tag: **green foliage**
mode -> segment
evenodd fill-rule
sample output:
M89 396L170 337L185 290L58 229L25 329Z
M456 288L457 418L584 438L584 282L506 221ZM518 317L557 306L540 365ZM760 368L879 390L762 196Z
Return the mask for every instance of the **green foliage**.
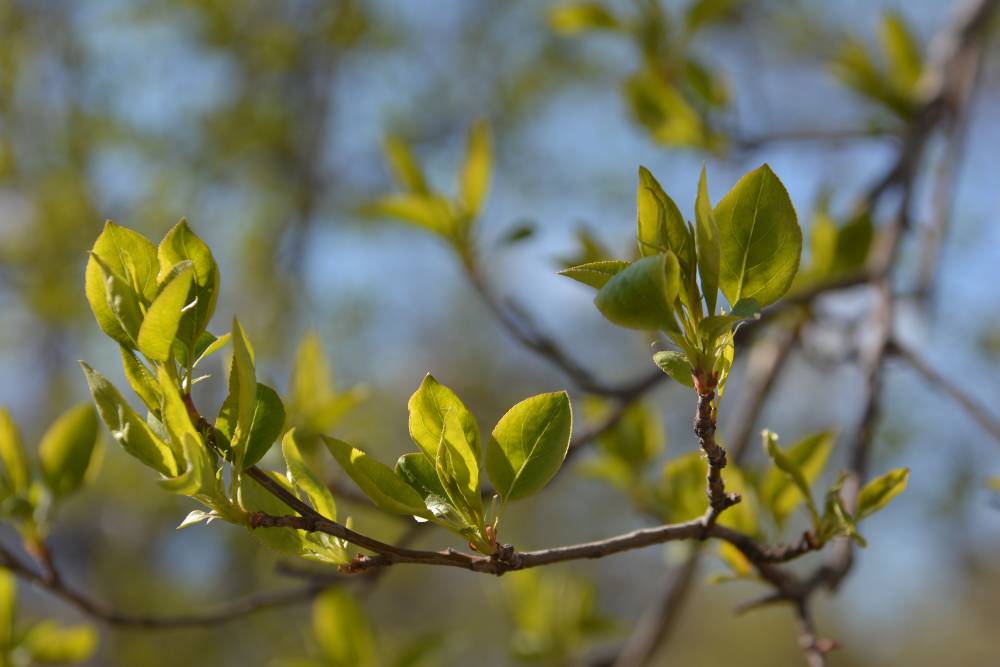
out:
M676 205L648 170L640 166L637 194L637 236L640 259L631 263L603 260L564 269L561 274L598 289L594 304L607 319L626 328L663 331L680 350L658 351L653 360L668 375L682 384L715 389L717 399L723 395L734 353L732 332L742 321L759 317L761 309L779 299L790 287L798 269L802 240L797 218L784 187L766 164L744 176L713 210L707 194L707 175L702 168L694 209L696 225L686 222ZM730 312L717 308L719 289L731 305Z
M89 625L63 626L51 620L44 620L22 627L16 627L16 580L14 574L7 570L0 570L0 664L11 665L77 664L87 661L96 650L98 637L95 629Z
M299 345L289 383L289 392L286 417L289 426L298 429L304 441L309 441L317 435L328 432L340 422L342 418L359 404L366 394L364 387L354 387L342 392L337 390L330 364L323 350L322 342L317 332L311 331L304 336Z
M470 127L465 158L458 175L459 193L453 198L434 190L428 185L424 174L409 148L401 139L392 137L385 142L386 159L404 192L382 196L368 203L363 210L368 216L392 219L424 229L444 238L464 255L469 253L469 237L474 221L481 211L489 189L494 158L489 127L483 120Z
M492 480L504 503L533 495L542 489L559 470L568 450L572 427L572 413L568 395L564 392L536 395L513 406L499 421L493 431L486 455L486 466Z
M774 465L765 475L760 484L760 494L764 503L770 510L779 528L794 508L804 500L811 518L813 538L821 545L838 536L847 536L863 547L867 543L858 532L857 523L885 507L893 498L905 489L908 477L908 469L896 469L871 481L859 493L856 512L852 514L846 506L840 492L847 475L843 472L826 492L821 515L812 495L812 486L819 476L832 448L833 434L826 432L806 437L786 452L777 445L777 435L769 431L763 431L763 444Z
M98 443L97 417L92 405L84 404L69 410L56 420L42 438L38 451L40 467L43 479L55 497L63 497L75 491L82 485L92 460L94 451Z
M715 211L721 242L720 288L732 305L743 299L755 299L762 307L773 303L787 291L798 269L802 239L795 212L785 188L766 164L744 176L718 204Z
M488 527L483 506L479 472L481 455L478 426L475 419L454 392L427 375L409 402L410 435L420 451L401 456L394 470L377 461L361 450L335 438L324 437L324 441L338 463L365 494L384 510L433 522L461 535L483 553L494 553L499 513ZM486 453L486 468L503 503L529 496L541 490L559 469L568 448L573 418L565 392L532 397L514 406L497 424Z
M585 461L580 470L589 476L605 480L625 492L632 494L641 493L644 473L665 447L666 438L657 415L644 402L636 401L627 408L615 425L597 438L599 454ZM605 418L608 406L595 400L588 405L598 418Z
M659 2L636 3L637 16L621 17L601 2L576 2L554 8L548 14L549 24L556 32L570 36L592 31L611 32L630 42L639 58L639 67L622 82L622 95L633 117L655 141L668 146L677 146L719 152L725 148L726 138L718 128L717 114L725 109L728 103L728 88L722 76L704 64L695 56L693 47L701 30L726 21L732 17L741 0L698 0L690 3L681 21L667 14Z
M883 106L903 120L911 119L921 103L920 81L923 75L925 64L916 39L899 14L890 12L884 14L880 28L880 38L885 67L880 66L877 62L877 56L871 53L863 43L853 38L847 38L832 62L833 74L846 85L865 98Z
M872 480L862 488L858 498L857 507L857 521L862 520L884 508L890 501L905 490L909 475L909 470L905 468L898 468Z
M768 433L765 446L773 461L772 466L767 470L761 480L759 488L762 502L770 511L777 525L781 527L794 510L804 502L813 503L808 490L822 472L833 448L835 437L833 432L826 431L804 437L785 451L778 448L776 435Z
M595 298L595 305L606 318L615 323L628 328L652 330L678 330L673 313L673 305L679 289L679 274L678 261L672 252L646 257L635 262L612 277L598 292Z
M514 630L510 640L510 653L517 659L533 663L552 664L569 664L588 644L613 632L617 626L612 620L599 613L596 602L596 592L590 583L570 576L548 573L542 577L534 568L510 574L504 578L505 607Z

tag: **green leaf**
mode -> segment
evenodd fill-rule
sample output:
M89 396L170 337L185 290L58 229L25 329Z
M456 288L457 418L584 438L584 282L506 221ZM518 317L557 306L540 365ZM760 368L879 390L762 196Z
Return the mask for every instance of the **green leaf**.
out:
M310 331L302 339L298 348L289 385L289 399L288 412L289 422L302 429L303 437L330 431L342 417L362 400L365 394L363 386L342 392L336 391L332 370L324 352L321 339L315 331Z
M256 392L254 406L246 448L246 452L242 462L244 468L252 466L261 460L281 434L284 428L285 414L283 403L275 390L259 382L256 387Z
M673 314L673 305L678 293L680 280L677 260L672 253L647 256L637 261L611 278L598 292L595 298L595 304L601 313L613 323L629 328L653 330L678 330Z
M720 287L731 304L735 304L742 299L755 299L763 308L780 298L788 289L798 269L802 243L802 236L792 204L784 187L766 164L742 177L728 194L720 201L715 210L715 217L719 228L721 252Z
M97 634L94 628L88 625L62 626L51 620L45 620L31 627L26 634L20 646L30 658L33 664L63 664L84 662L92 656L97 647Z
M155 246L139 234L108 221L91 250L85 273L85 290L88 301L100 327L108 336L124 345L134 345L134 339L123 329L109 303L106 273L110 273L148 304L155 296L157 288L156 276L158 267Z
M644 403L636 400L626 409L616 424L598 437L597 444L606 455L622 461L637 476L663 451L665 444L665 435L659 417Z
M170 359L171 347L177 334L179 324L188 303L188 299L194 275L194 267L190 261L179 265L150 306L139 330L137 342L139 349L148 359L162 363Z
M3 479L10 492L15 495L26 492L31 484L31 475L25 450L17 427L6 407L0 407L0 462L3 466Z
M93 254L91 258L97 267L98 272L102 278L105 290L105 303L117 326L117 330L106 329L103 322L99 319L99 323L108 335L125 345L134 348L136 343L143 316L141 304L137 294L126 280L114 273L104 261ZM120 334L120 338L114 337Z
M311 558L315 560L326 560L321 556L317 558L317 552L322 552L325 548L318 542L311 539L309 533L291 528L282 527L253 530L251 535L271 548L283 553ZM246 474L239 477L239 503L246 512L258 511L273 515L287 515L290 509L280 500ZM293 494L294 490L286 478L278 473L270 471L266 472L269 478Z
M150 411L158 415L160 411L161 395L158 383L149 370L136 356L133 351L124 346L120 347L124 373L129 385Z
M679 383L689 387L694 387L694 383L692 375L693 371L690 361L684 352L672 351L660 351L654 354L653 359L654 363L666 374Z
M550 11L548 17L550 26L557 32L569 35L591 30L616 29L620 27L618 20L605 6L597 2L578 2L554 8Z
M199 338L194 351L194 366L196 366L222 348L230 341L231 336L228 332L218 337L208 332L204 332Z
M533 396L515 405L501 418L494 429L487 449L486 466L491 480L505 503L529 496L541 490L559 470L568 450L572 428L572 410L566 391Z
M701 285L707 311L710 316L715 313L719 284L721 247L718 227L716 223L713 209L708 195L706 170L703 165L700 177L695 205L697 262L701 279Z
M425 501L430 497L447 500L447 494L437 475L434 462L425 454L420 452L404 454L398 459L394 470L396 474L412 488L418 492Z
M435 468L440 482L452 504L461 510L470 518L470 522L477 523L482 513L482 499L479 487L479 469L478 454L469 442L460 415L454 410L449 410L444 416L443 427L435 461Z
M185 464L183 473L170 479L160 480L160 486L166 491L195 498L213 509L218 510L218 514L224 518L230 519L234 518L234 511L225 495L216 460L201 441L192 436L190 432L185 432L180 447ZM188 525L186 519L178 528Z
M193 278L195 297L194 305L186 311L178 329L177 337L192 349L208 326L215 310L220 284L220 273L210 249L190 228L186 220L182 218L166 235L159 244L157 251L159 266L157 280L162 282L177 265L186 261L192 262L194 274Z
M888 12L883 15L880 27L880 40L888 61L890 78L900 90L907 91L912 90L918 83L923 70L923 65L919 44L901 16L898 12Z
M235 418L230 421L231 430L229 434L233 451L233 461L240 467L247 453L247 444L253 423L258 389L256 379L253 352L242 327L236 318L234 318L231 331L233 347L233 354L229 379L229 395L226 400Z
M388 512L431 519L431 514L427 509L420 495L404 481L395 475L392 469L372 458L362 451L338 439L323 436L322 439L336 460L363 492L378 506Z
M442 196L434 194L426 195L410 193L384 196L367 204L362 212L368 216L395 219L422 228L449 239L453 237L456 231L456 218L450 202Z
M691 267L686 264L694 242L678 208L649 170L639 166L639 183L637 191L637 210L639 251L642 257L672 251L681 263L682 273L686 274Z
M698 324L697 332L706 345L710 348L719 337L731 331L736 324L746 320L756 319L760 317L760 307L756 300L751 298L742 300L735 305L730 314L722 315L714 315L703 318Z
M78 489L84 480L98 439L97 415L92 404L86 403L77 406L64 413L51 425L42 438L38 452L42 478L55 497L63 497Z
M743 0L696 0L687 7L685 14L685 18L687 33L692 33L705 26L725 20Z
M602 287L613 277L628 267L630 262L618 260L602 260L571 267L558 272L561 275L598 289Z
M470 130L465 160L461 170L461 199L468 213L473 216L477 215L481 209L489 188L490 182L493 158L492 141L488 124L484 121L479 121Z
M128 453L167 477L175 477L178 473L178 463L170 446L155 435L146 422L136 414L113 385L102 375L95 371L84 362L80 362L96 404L98 412L110 431L112 436Z
M313 631L322 653L329 667L377 667L381 664L377 654L377 647L372 629L363 612L347 591L341 588L329 588L316 599L313 608Z
M405 142L398 138L390 136L386 138L383 148L386 158L395 177L403 189L416 194L425 195L430 193L424 174L409 147Z
M858 498L856 518L859 522L884 508L890 501L905 490L908 480L909 472L908 468L897 468L871 481L862 488Z
M0 568L0 648L7 649L13 645L14 623L17 606L17 581L15 575L9 570Z
M431 460L435 460L441 437L445 416L449 411L453 411L464 432L465 440L471 448L476 460L481 458L481 450L479 428L474 416L470 413L464 404L451 389L441 384L431 375L427 374L408 402L410 436L414 442Z
M303 457L296 441L296 429L291 429L285 435L282 441L282 453L288 469L289 481L298 488L315 510L328 519L335 521L337 516L335 501L327 486L310 470Z
M678 522L693 519L703 514L709 505L705 492L705 481L707 473L707 464L700 452L694 451L667 462L664 466L661 476L661 481L656 490L657 507L664 520L668 522Z
M811 493L811 483L798 462L778 446L778 436L772 432L765 430L762 435L766 453L772 458L776 467L789 478L804 499L815 527L820 525L820 517ZM822 441L818 442L808 446L802 445L803 453L810 447L817 448L821 447ZM816 454L808 458L812 460ZM786 504L791 502L785 500Z
M769 508L779 528L806 497L801 489L776 463L765 472L760 483L760 497L764 505ZM788 449L784 455L791 465L799 471L807 486L810 487L819 477L833 449L836 434L831 431L824 431L804 437Z

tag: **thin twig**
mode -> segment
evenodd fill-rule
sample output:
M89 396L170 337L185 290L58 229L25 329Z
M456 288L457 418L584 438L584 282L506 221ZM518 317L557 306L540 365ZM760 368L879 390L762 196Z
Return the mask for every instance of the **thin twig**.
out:
M221 605L211 612L156 616L129 613L115 610L93 599L68 585L60 576L52 576L56 570L53 562L45 566L48 572L39 572L4 546L0 546L0 566L10 571L20 578L33 584L68 603L88 616L113 626L127 629L150 630L189 628L205 628L223 624L240 618L257 611L307 602L331 585L313 582L305 586L276 592L259 593Z

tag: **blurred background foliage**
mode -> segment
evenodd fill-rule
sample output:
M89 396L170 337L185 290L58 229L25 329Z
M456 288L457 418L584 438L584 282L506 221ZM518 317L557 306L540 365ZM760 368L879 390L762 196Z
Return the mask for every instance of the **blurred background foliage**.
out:
M862 264L882 222L876 212L851 210L857 194L885 169L917 104L930 37L947 19L950 2L716 0L555 3L520 0L371 1L107 0L103 2L0 0L0 403L8 406L27 443L38 442L50 423L87 394L75 360L83 357L110 373L118 354L102 341L82 294L85 255L108 217L157 239L183 215L210 244L223 270L218 322L238 313L257 348L259 376L284 391L299 429L333 432L390 458L407 447L405 400L428 370L455 389L486 424L522 396L571 386L567 378L510 339L481 301L449 245L410 227L375 224L371 203L397 187L384 155L387 137L410 148L434 191L457 192L454 176L477 118L492 127L495 160L491 190L468 242L485 285L518 303L600 378L624 382L649 368L646 342L600 320L585 289L553 274L566 264L631 253L636 164L647 164L678 202L694 201L697 168L707 162L714 201L749 167L768 160L788 187L808 239L801 282L842 274ZM619 642L661 588L680 550L653 548L608 559L492 578L395 567L358 601L336 590L307 605L264 611L223 626L153 633L101 628L93 665L300 665L567 664ZM870 523L868 548L843 590L817 610L824 633L839 639L838 665L986 665L1000 658L992 628L1000 611L1000 514L986 478L1000 473L1000 454L976 424L902 366L892 366L874 467L911 466L908 495ZM50 540L67 578L117 609L163 613L209 608L246 593L283 587L276 556L230 525L173 530L191 503L166 494L120 450L109 447L94 481L61 507ZM931 298L911 302L898 318L908 340L986 405L1000 405L1000 320L993 291L1000 237L994 154L1000 144L997 51L988 51L954 193L954 215ZM634 505L672 505L632 483L641 472L683 476L685 455L695 450L687 395L664 384L549 489L510 518L507 539L527 548L594 539L649 523ZM856 336L867 298L851 293L821 304L758 422L794 439L806 432L849 429L856 421L861 373L842 335ZM789 613L781 608L736 618L729 614L754 588L701 585L722 566L711 560L662 658L665 664L791 665L800 660ZM87 620L59 602L22 584L17 614L71 626ZM370 531L390 540L402 533L398 523L344 499ZM735 370L720 421L742 401L747 352ZM0 629L10 637L13 588L4 583ZM941 167L944 150L933 146L922 180ZM915 201L917 224L928 219L931 201ZM209 387L200 400L217 406L223 397ZM910 243L903 258L915 267L919 249ZM355 627L349 646L334 628ZM424 546L455 546L435 535Z

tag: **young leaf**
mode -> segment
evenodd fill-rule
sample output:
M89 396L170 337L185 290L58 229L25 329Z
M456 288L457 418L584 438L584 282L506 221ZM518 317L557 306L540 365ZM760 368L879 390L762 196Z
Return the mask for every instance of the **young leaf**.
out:
M871 481L862 488L858 498L856 520L860 521L884 508L891 500L905 490L908 480L909 470L905 468L897 468Z
M322 341L317 332L309 331L302 339L298 348L289 385L289 400L288 411L289 423L299 427L303 438L319 433L327 432L364 397L365 389L359 386L343 392L336 390L330 365L324 353Z
M595 298L595 304L601 313L613 323L630 328L652 330L677 330L673 314L673 304L677 295L680 281L678 263L673 253L668 253L649 256L635 262L610 279L598 292Z
M251 466L261 460L281 434L284 428L285 418L285 412L283 404L277 392L268 386L258 382L256 389L254 408L243 464L244 468Z
M315 510L330 520L336 520L337 515L335 501L327 486L310 470L303 457L296 441L296 429L291 429L285 435L282 441L282 453L288 469L289 481L302 492Z
M917 84L923 71L923 65L919 45L900 14L896 12L887 12L882 19L880 27L880 39L889 64L889 76L901 91L911 91Z
M107 221L102 232L92 247L85 274L85 290L88 301L100 327L108 336L124 345L134 345L134 337L130 338L118 321L108 300L106 271L115 276L148 303L155 297L157 286L156 277L158 266L155 248L152 243L136 232Z
M720 235L721 258L720 271L720 287L730 303L735 304L742 299L755 299L763 308L780 298L788 289L798 269L801 251L802 236L792 204L784 187L766 164L742 177L728 194L720 201L715 210L715 216Z
M362 211L368 216L395 219L427 230L446 238L452 238L456 230L456 219L450 201L436 194L423 195L410 193L384 196L367 204Z
M602 260L571 267L558 272L559 274L595 288L600 289L613 277L629 266L629 262L617 260Z
M437 475L434 462L425 453L409 453L401 456L395 466L395 473L412 488L418 492L425 501L430 497L436 497L447 501L447 494Z
M157 249L159 271L157 279L162 282L177 264L186 261L192 262L194 274L193 278L195 297L195 302L185 314L180 324L178 336L189 348L193 348L201 335L208 326L215 310L220 284L220 276L216 263L209 247L190 228L186 220L182 219L164 236Z
M466 441L471 448L476 460L480 460L481 454L479 427L474 417L455 393L449 388L441 384L431 375L427 374L408 402L410 436L414 442L433 461L436 457L446 414L451 410L460 424Z
M385 156L394 175L403 189L416 194L425 195L430 193L424 174L407 144L400 139L391 136L386 138L383 148Z
M125 377L133 390L151 412L158 415L160 410L161 396L159 385L149 370L136 356L133 351L124 346L120 346L122 360Z
M56 498L63 497L75 491L83 482L98 440L97 416L92 405L86 402L66 412L53 423L42 438L38 452L41 471L46 484Z
M0 462L3 466L3 479L7 488L11 494L19 494L27 491L31 481L30 471L26 455L19 431L8 410L4 407L0 407Z
M44 620L31 627L26 633L19 649L29 656L32 664L61 664L85 662L93 655L97 646L97 632L89 625L62 626L51 620Z
M558 471L567 453L572 429L572 411L568 396L564 391L534 396L518 403L502 417L494 429L487 448L486 465L490 478L504 502L529 496L541 490Z
M730 314L722 315L714 315L703 318L698 324L697 329L699 335L707 346L711 346L721 336L731 331L736 324L749 319L757 319L760 315L760 308L755 299L742 299L735 305Z
M319 596L313 606L313 631L327 664L332 666L375 667L381 664L377 654L377 647L372 630L363 612L354 600L344 589L330 588Z
M639 252L643 256L653 255L670 250L682 261L688 256L687 245L693 241L689 237L689 231L678 208L649 170L639 166L639 183L637 191L637 211Z
M569 35L574 34L588 30L615 29L619 27L619 23L615 16L604 6L597 2L578 2L551 9L548 17L551 27L557 32Z
M229 507L230 501L225 497L221 480L216 471L216 461L200 440L192 436L190 432L185 432L180 443L181 454L185 464L183 472L174 478L160 480L159 485L166 491L195 498L213 509L224 510L225 514L217 512L221 516L232 517L232 512ZM183 522L179 528L185 526Z
M778 436L772 432L765 430L762 435L765 451L772 459L776 467L787 476L797 488L805 502L813 521L814 527L820 525L820 516L812 497L809 481L796 461L778 446Z
M657 508L665 521L672 522L686 521L703 514L708 506L708 502L705 492L705 480L707 472L707 462L699 452L690 452L665 463L662 473L661 482L656 490Z
M474 450L465 433L460 415L453 410L449 410L444 416L441 438L435 460L435 468L439 479L453 505L463 511L472 520L482 515L482 499L479 487L479 473L478 452Z
M253 354L252 349L238 320L234 318L232 328L233 355L229 379L229 396L225 402L229 404L235 418L230 421L231 430L229 434L234 455L234 461L241 465L246 453L246 446L252 426L256 406L257 386Z
M775 463L764 475L760 483L760 497L764 505L769 508L779 528L785 520L806 497L794 481ZM811 486L820 475L833 449L835 434L829 430L804 437L785 452L785 456L792 466L799 470L808 487Z
M185 308L188 304L188 298L194 276L194 267L190 261L178 265L170 280L163 287L147 311L138 333L137 345L139 349L148 359L162 363L170 359L170 352Z
M653 359L654 363L665 373L670 377L679 383L693 388L694 386L692 366L687 356L684 352L672 351L659 351L654 354Z
M718 227L716 223L713 209L708 195L706 170L703 165L700 177L695 205L697 262L701 279L701 285L707 311L710 316L715 313L719 284L721 248Z
M372 458L362 451L338 439L322 436L323 441L339 464L358 486L376 505L387 511L400 514L431 518L431 514L427 509L420 494L393 473L392 469Z
M113 385L102 375L95 371L84 362L80 362L99 413L115 440L130 454L167 477L175 477L179 470L173 450L152 431L145 421L136 414Z
M9 647L13 645L14 625L17 603L17 581L15 575L9 570L0 568L0 647Z
M473 216L479 213L489 188L493 158L492 143L489 128L485 121L479 121L470 130L465 161L461 171L461 198L468 213Z
M136 343L143 316L140 300L138 295L125 279L113 272L109 266L99 257L92 255L91 259L97 268L97 272L101 277L105 291L104 300L108 310L115 323L114 327L106 328L105 323L99 318L98 322L107 334L119 342L132 348L136 347Z

